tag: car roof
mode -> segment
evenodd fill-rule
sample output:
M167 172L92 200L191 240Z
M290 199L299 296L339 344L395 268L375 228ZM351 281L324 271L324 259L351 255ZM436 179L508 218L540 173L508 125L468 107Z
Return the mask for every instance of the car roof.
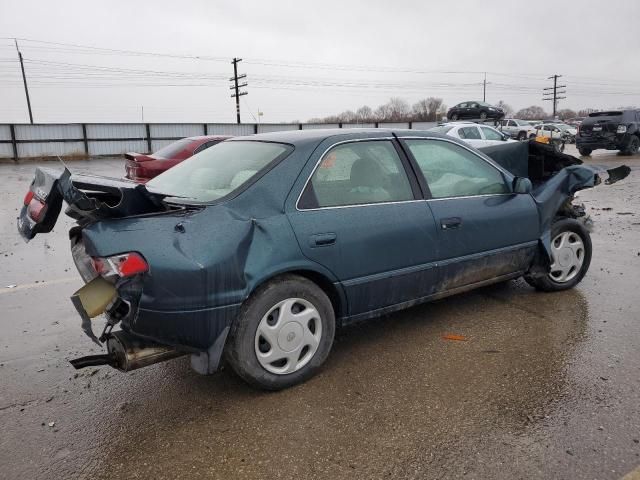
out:
M330 138L338 139L344 136L346 141L355 138L373 138L390 137L395 134L401 137L410 136L416 136L451 139L450 137L430 131L424 130L402 129L374 128L333 128L329 129L316 129L283 131L257 134L248 136L238 137L234 137L228 141L264 141L286 143L294 145L299 145L313 143L319 143L324 140Z
M187 137L184 139L191 141L197 141L214 140L218 140L218 139L222 140L230 138L232 138L232 136L224 135L205 135L201 136L197 136Z

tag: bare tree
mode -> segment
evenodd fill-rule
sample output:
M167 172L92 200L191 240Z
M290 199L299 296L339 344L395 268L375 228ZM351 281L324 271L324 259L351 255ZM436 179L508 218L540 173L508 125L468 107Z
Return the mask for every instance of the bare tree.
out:
M506 117L510 117L514 114L514 109L512 107L502 100L498 101L498 102L496 106L504 111Z
M379 121L403 121L410 117L410 108L408 103L404 100L398 97L392 97L387 103L378 107L375 112L376 119Z
M515 114L516 118L520 118L525 120L530 119L542 119L546 118L550 115L545 112L543 108L538 106L531 106L520 110Z
M356 110L356 115L357 121L361 123L365 123L370 122L374 120L374 114L372 109L369 106L365 105Z
M429 97L416 102L412 107L412 112L413 114L412 121L436 121L438 114L442 112L443 108L443 101L441 98Z
M342 123L354 123L357 121L357 117L356 113L350 110L346 110L338 115L338 121Z
M599 110L590 108L586 108L578 111L578 116L581 117L585 117L589 115L591 113L597 112Z
M579 115L574 110L568 109L562 109L557 112L558 117L560 120L564 120L577 117Z

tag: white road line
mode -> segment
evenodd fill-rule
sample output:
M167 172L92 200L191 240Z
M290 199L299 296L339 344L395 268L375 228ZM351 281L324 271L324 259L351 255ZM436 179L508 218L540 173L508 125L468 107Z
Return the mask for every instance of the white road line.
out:
M59 284L68 283L79 280L79 277L67 277L65 278L57 279L48 281L44 281L36 283L31 283L18 285L12 288L3 287L0 291L0 295L6 294L22 290Z

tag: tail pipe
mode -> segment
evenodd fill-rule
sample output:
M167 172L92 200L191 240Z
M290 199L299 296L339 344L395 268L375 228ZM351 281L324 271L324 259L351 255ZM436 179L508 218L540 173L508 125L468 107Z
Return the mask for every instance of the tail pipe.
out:
M121 330L109 335L106 342L107 350L107 354L86 356L71 360L70 362L74 368L79 369L91 366L108 365L125 372L137 369L178 357L184 355L185 353L168 346L158 344L132 335Z

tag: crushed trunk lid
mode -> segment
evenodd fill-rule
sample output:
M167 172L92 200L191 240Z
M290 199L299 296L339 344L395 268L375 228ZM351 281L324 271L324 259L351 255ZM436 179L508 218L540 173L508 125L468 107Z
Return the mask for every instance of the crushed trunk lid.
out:
M150 193L141 185L128 181L104 177L85 175L72 175L66 167L62 172L46 168L37 168L17 221L18 230L25 241L31 240L39 233L48 233L53 229L61 210L63 200L68 204L67 215L75 219L82 226L99 219L123 217L169 210L162 202L162 195Z

